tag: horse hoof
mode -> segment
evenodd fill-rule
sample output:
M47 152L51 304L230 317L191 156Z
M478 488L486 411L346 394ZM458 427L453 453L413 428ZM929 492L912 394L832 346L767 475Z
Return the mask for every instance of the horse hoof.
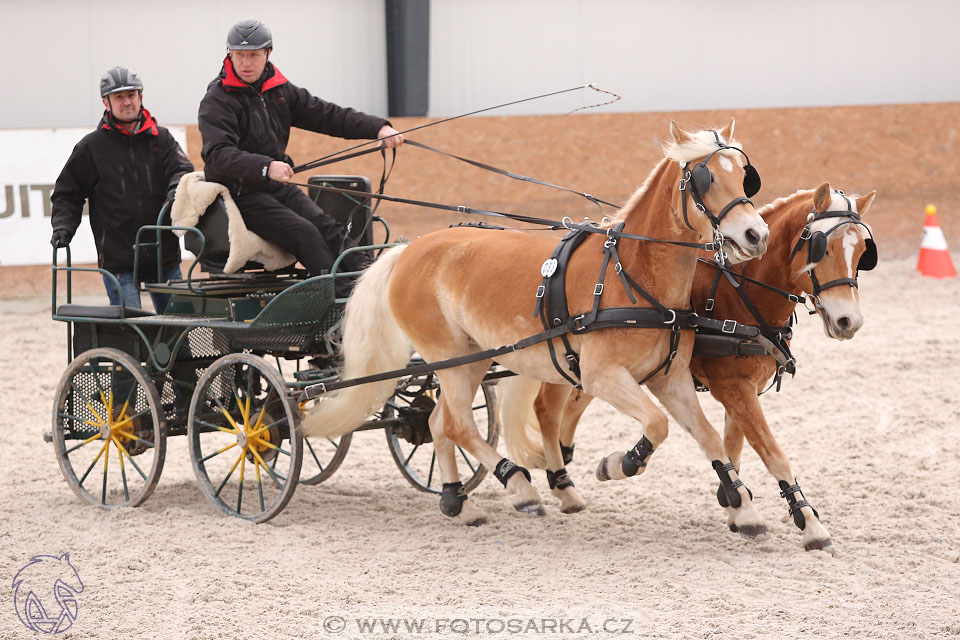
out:
M515 505L515 509L520 512L540 517L546 515L546 511L540 503L536 502L525 502L520 504Z
M732 523L731 522L728 526L730 531L736 533L738 532L738 528L736 524Z
M481 526L487 524L487 519L485 515L474 515L470 517L462 517L458 518L463 525L470 527L476 527Z
M471 500L467 499L462 504L461 512L454 518L463 525L473 527L482 525L487 523L486 513Z
M830 538L820 539L808 541L804 545L804 550L809 551L820 550L828 552L832 556L836 556L836 550Z
M574 504L569 506L562 509L561 512L565 514L571 514L578 513L586 509L586 504Z
M596 476L599 481L607 481L611 479L607 469L607 458L602 458L597 468L596 472Z
M745 525L741 526L731 525L732 531L736 526L736 532L746 539L759 542L767 540L769 536L767 532L767 528L763 525Z

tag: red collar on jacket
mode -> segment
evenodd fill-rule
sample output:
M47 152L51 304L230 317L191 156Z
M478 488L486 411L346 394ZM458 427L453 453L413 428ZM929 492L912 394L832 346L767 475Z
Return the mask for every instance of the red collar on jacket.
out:
M135 130L132 135L126 130L118 126L116 126L110 113L105 111L99 127L105 131L115 130L121 134L129 136L141 134L146 132L154 136L158 136L157 122L147 109L142 108L142 117L143 121L139 129Z
M250 84L245 82L236 74L229 56L229 55L224 58L224 68L221 80L222 86L227 90L237 90L250 89L254 91L256 89ZM261 94L266 91L288 82L281 72L275 66L268 62L269 68L273 69L273 75L264 81L260 90Z

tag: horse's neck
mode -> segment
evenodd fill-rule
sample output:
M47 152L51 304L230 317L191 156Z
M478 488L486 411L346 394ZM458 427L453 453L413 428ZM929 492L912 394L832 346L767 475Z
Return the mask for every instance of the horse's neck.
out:
M764 215L770 231L768 249L763 257L746 263L744 273L749 276L774 287L798 295L803 293L799 277L794 271L791 265L791 254L806 221L806 216L812 205L811 196L799 196L782 201ZM755 286L750 289L751 300L763 318L772 325L785 325L796 308L795 303L776 293Z
M646 241L629 240L620 250L622 263L628 274L640 283L659 302L669 308L688 308L696 263L697 252L690 248ZM630 203L631 207L624 214L624 232L666 240L689 242L701 241L696 232L679 222L672 208L672 196L680 177L680 169L674 161L664 159L658 164L642 193ZM694 209L693 215L701 215Z

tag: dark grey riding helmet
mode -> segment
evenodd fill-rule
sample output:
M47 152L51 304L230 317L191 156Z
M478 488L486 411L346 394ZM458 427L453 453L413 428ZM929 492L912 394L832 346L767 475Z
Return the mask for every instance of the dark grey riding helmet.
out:
M111 68L101 76L100 86L100 93L101 97L124 91L133 90L143 91L143 85L139 76L129 68L119 66Z
M231 50L254 50L272 48L272 35L270 29L260 21L253 18L240 21L233 25L228 33L227 42L227 48Z

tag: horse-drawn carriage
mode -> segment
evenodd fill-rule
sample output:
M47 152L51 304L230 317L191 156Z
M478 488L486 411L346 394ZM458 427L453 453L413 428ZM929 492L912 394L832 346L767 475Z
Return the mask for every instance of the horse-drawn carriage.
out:
M335 297L334 282L360 275L339 270L344 256L353 251L377 252L391 245L389 227L364 200L324 190L325 185L370 192L369 180L355 176L316 176L310 179L317 204L353 230L352 246L342 253L329 274L310 278L295 268L269 272L250 262L239 274L221 273L229 251L225 210L219 200L194 228L185 228L185 245L197 255L185 279L146 285L147 291L170 294L170 303L162 315L120 306L86 306L72 303L72 273L94 270L71 267L68 246L65 266L58 265L55 249L53 272L53 319L68 324L68 366L59 383L54 408L52 439L65 479L78 497L103 507L142 505L156 487L163 467L168 436L187 435L191 462L205 494L222 512L263 523L280 512L289 501L298 483L317 484L333 475L345 457L353 434L334 439L301 437L296 426L311 401L297 401L298 390L339 377L339 330L345 299ZM418 490L440 493L440 484L431 447L421 447L432 439L426 421L436 402L437 378L429 372L400 378L393 395L360 430L384 429L389 449L403 476ZM473 409L489 443L495 447L499 432L491 384L484 384ZM137 237L137 263L142 252L160 243L160 231L177 228L160 224L143 227ZM461 449L462 459L473 472L465 487L470 491L481 482L487 471ZM57 272L66 272L66 303L57 307ZM383 231L384 243L373 244L374 226ZM198 268L208 272L208 278L194 277Z
M522 512L544 513L529 471L496 452L499 425L492 384L512 372L558 386L564 394L536 402L544 446L540 457L551 490L567 514L585 507L564 466L572 458L572 419L561 434L558 408L572 384L620 409L643 426L643 437L630 449L602 457L595 473L599 481L620 480L641 474L667 434L667 417L639 388L645 384L703 449L720 481L717 497L732 530L754 539L767 531L737 470L744 434L765 460L809 549L832 549L832 543L764 422L755 398L766 382L792 370L790 315L806 290L830 337L850 339L861 324L856 272L876 266L876 246L861 217L876 192L853 199L826 184L771 203L760 216L750 199L760 187L759 175L732 137L733 120L724 129L687 133L671 122L672 142L646 182L610 221L577 223L422 202L335 187L322 177L310 179L320 193L362 199L325 201L322 206L345 222L361 211L360 235L374 222L383 224L387 239L378 245L367 234L352 251L385 252L360 282L348 310L334 292L335 279L360 275L339 272L340 257L329 274L307 279L292 271L191 278L147 287L173 296L167 311L159 316L118 307L80 307L69 302L69 267L54 266L54 297L57 271L68 271L68 303L55 310L54 319L68 322L72 359L57 391L52 438L66 479L80 497L102 506L139 505L149 496L161 474L167 435L187 435L192 465L206 494L223 512L262 522L276 515L288 502L298 482L320 483L340 465L353 430L383 428L400 471L416 488L440 494L440 511L469 525L485 519L467 495L491 469ZM482 224L431 234L407 246L390 245L387 223L368 213L367 196L468 213L483 213L570 231L561 241ZM745 411L728 421L726 442L710 425L697 402L691 375L691 358L735 362L761 355L742 370L720 367L697 374L706 380L741 383L730 393ZM764 282L730 267L765 254L772 227L779 229ZM201 259L207 239L201 228L180 228L197 238ZM694 249L714 254L704 274ZM515 179L552 185L466 160ZM311 409L311 399L343 388ZM472 475L460 477L458 460L465 460ZM348 341L340 345L340 327L345 318ZM156 224L140 230L147 234L168 228ZM594 196L559 187L605 205ZM415 350L428 362L409 360Z

